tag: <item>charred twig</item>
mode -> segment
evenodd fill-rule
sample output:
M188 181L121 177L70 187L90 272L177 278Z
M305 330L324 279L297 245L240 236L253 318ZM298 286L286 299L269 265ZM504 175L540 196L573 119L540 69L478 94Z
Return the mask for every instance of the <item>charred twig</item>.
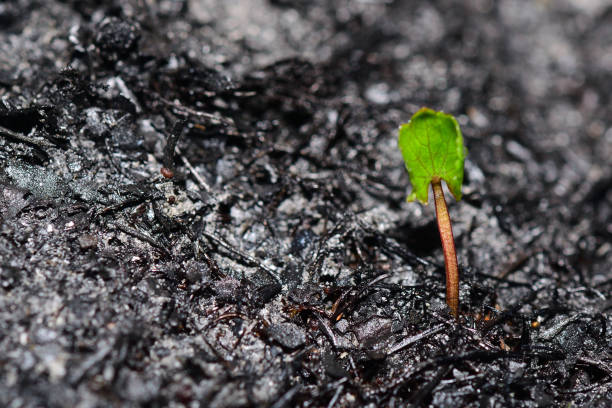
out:
M128 207L132 207L140 204L148 200L150 197L136 197L138 198L125 199L127 200L114 204L110 205L98 210L94 213L94 217L97 217L101 215L107 215Z
M218 362L229 372L233 369L231 362L227 360L224 356L222 356L220 352L214 347L212 345L207 338L207 336L202 336L202 340L214 355L217 359L217 363Z
M481 277L495 281L498 285L502 283L504 283L511 287L527 287L531 288L533 284L529 283L526 283L513 281L506 279L508 278L496 276L480 272L475 272L476 275Z
M151 237L143 233L137 231L117 222L111 224L123 232L149 244L158 249L166 256L171 256L171 255L167 248L161 244Z
M570 316L566 318L549 328L540 333L539 338L540 340L544 340L546 341L551 340L559 334L565 327L574 322L578 320L581 317L578 315L573 315L575 316Z
M296 307L290 307L290 310L293 316L294 316L302 312L312 312L313 314L317 314L324 317L324 318L329 320L330 318L329 314L323 309L319 308L315 306L307 305L300 305Z
M349 295L354 289L352 288L342 293L340 297L334 302L332 309L332 315L331 320L335 321L339 320L341 316L346 310L355 305L355 304L361 297L364 292L369 289L377 283L389 277L389 273L380 275L361 287L357 293L350 297L348 301L344 305L342 303Z
M457 355L453 355L440 357L417 364L407 369L405 372L394 378L385 386L375 390L372 390L371 394L387 394L391 391L398 392L404 384L410 380L415 375L427 369L444 365L452 365L469 361L489 362L501 359L516 359L521 360L527 357L543 358L549 360L561 360L565 358L564 354L558 351L551 351L547 354L536 352L517 352L495 351L475 351Z
M601 300L606 301L607 299L605 295L600 291L592 288L586 287L583 287L585 286L573 289L568 289L568 293L571 293L586 292L590 294L594 294L600 298Z
M68 383L74 386L78 385L93 367L102 361L108 358L108 355L116 348L117 340L118 339L114 338L112 340L102 341L98 344L97 352L86 359L77 367L73 367L68 377Z
M322 265L324 258L328 255L329 251L325 248L328 241L340 231L345 226L343 222L338 224L321 239L318 244L317 251L313 261L309 264L308 269L309 274L312 275L319 270ZM351 232L349 231L345 231L345 235Z
M419 387L419 390L415 396L411 399L412 405L417 407L423 405L422 403L440 382L452 369L452 365L440 368L434 378L429 381L423 386Z
M221 271L218 266L214 259L207 253L203 253L203 256L204 260L214 276L221 278L226 278L227 276L225 273L221 272Z
M112 80L116 85L119 90L123 96L127 98L134 106L136 113L142 113L142 107L139 102L137 98L131 90L127 86L121 77L122 76L115 76Z
M364 191L373 197L381 200L394 201L390 193L396 191L401 191L402 187L390 185L378 179L362 169L347 168L346 172L348 176L354 178ZM349 166L339 166L340 171L344 170L344 168Z
M204 230L204 223L201 222L196 225L195 231L189 231L188 234L190 239L193 243L193 252L196 259L198 260L202 258L208 267L212 275L219 278L225 278L226 276L220 269L216 262L209 253L209 248L206 242L202 240L197 238Z
M327 408L333 408L335 405L344 388L344 385L341 384L337 389L334 395L327 405Z
M156 94L156 98L160 101L173 109L176 113L184 115L191 115L209 120L210 122L218 124L223 124L228 126L235 127L235 123L231 118L227 118L201 111L195 110L184 105L177 101L170 101Z
M497 351L478 351L468 352L463 354L440 357L431 362L432 364L455 363L459 363L465 361L473 361L488 362L500 359L523 359L527 357L534 358L539 358L551 361L563 360L565 358L565 354L558 350L544 350L548 353L536 351L517 352Z
M419 341L424 338L431 336L438 333L442 331L446 325L441 323L440 325L436 327L422 332L416 335L407 338L403 340L399 343L391 347L387 351L387 355L390 355L410 345Z
M291 388L284 394L273 404L271 408L283 408L287 406L289 406L289 404L297 393L301 390L303 386L301 384L297 384Z
M222 247L227 250L248 266L254 266L259 268L266 272L270 276L278 283L280 284L281 282L280 278L276 272L262 264L262 263L255 258L250 255L243 252L235 248L230 244L221 238L211 233L202 230L202 234L208 239L217 245Z
M164 175L168 174L168 175L172 176L175 170L174 159L175 151L177 143L183 131L185 124L185 120L178 120L174 125L173 129L167 139L166 145L164 149L163 156L163 162L164 168L170 171L169 173L164 173Z
M206 182L199 174L189 161L181 152L176 146L175 151L180 157L185 166L186 166L193 176L202 189L206 192L210 192L211 188Z
M338 348L338 343L335 335L332 330L324 319L322 319L320 315L316 313L314 313L315 318L316 317L320 324L325 330L324 330L330 339L334 348Z
M104 140L104 145L106 149L107 155L108 153L108 158L112 166L117 172L118 173L124 176L128 179L132 177L128 174L124 170L119 164L115 162L115 160L113 156L113 152L111 150L110 141L108 138Z
M578 389L569 390L565 391L562 390L557 392L560 394L566 394L564 395L573 394L586 393L591 391L602 386L600 385L602 384L596 383L590 386ZM608 387L612 387L612 385L608 385Z
M252 331L259 322L255 320L245 329L243 329L233 345L233 349L235 350L240 344L242 340L247 333L252 332Z
M239 318L237 319L247 320L248 318L249 317L241 313L233 312L229 312L221 315L217 317L214 321L214 323L218 323L220 320Z
M0 125L0 135L4 136L11 139L31 145L44 151L44 148L54 147L54 145L46 140L42 139L35 139L18 132L8 129Z
M479 331L470 327L468 327L464 326L464 329L472 333L472 337L482 349L487 350L493 350L498 348L492 344L487 340L482 338Z
M612 376L612 369L608 361L608 363L607 363L603 361L593 359L585 357L579 357L577 361L586 365L588 365L596 368L604 372L609 376Z

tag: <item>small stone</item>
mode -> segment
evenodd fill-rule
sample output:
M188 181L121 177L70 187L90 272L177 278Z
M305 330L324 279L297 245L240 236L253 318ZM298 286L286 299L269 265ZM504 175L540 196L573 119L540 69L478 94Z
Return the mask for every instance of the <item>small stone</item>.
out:
M84 250L89 249L95 248L97 245L97 239L95 235L91 234L83 234L79 236L78 240L80 248Z
M306 340L306 335L304 331L296 325L292 323L271 324L268 332L270 337L284 347L291 349L297 348L305 344Z

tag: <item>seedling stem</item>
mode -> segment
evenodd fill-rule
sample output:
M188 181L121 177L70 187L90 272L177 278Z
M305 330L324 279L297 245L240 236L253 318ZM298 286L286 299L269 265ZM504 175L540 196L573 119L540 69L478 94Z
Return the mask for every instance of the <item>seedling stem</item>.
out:
M457 319L459 315L459 276L458 265L451 223L442 187L441 180L438 179L431 182L433 190L437 221L445 260L446 282L446 301L451 310L453 316Z

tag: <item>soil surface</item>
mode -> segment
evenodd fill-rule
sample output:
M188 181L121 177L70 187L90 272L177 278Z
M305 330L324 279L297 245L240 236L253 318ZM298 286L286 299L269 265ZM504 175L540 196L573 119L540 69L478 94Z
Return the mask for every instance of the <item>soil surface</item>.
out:
M413 0L258 0L62 1L8 0L0 4L0 405L8 407L244 407L371 407L422 406L445 407L609 407L612 403L612 99L612 0ZM397 127L422 106L453 113L460 121L468 151L462 201L449 201L461 271L461 319L456 323L446 307L443 258L432 206L404 202L410 185L397 145Z

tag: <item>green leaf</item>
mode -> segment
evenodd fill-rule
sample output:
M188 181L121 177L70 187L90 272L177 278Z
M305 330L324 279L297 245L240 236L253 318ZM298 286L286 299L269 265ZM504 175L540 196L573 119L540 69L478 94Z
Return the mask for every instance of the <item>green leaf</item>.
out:
M426 204L428 200L429 183L445 180L450 191L457 201L461 199L461 188L463 180L464 162L466 151L459 125L452 115L434 111L428 108L422 108L415 113L409 122L400 126L398 144L406 165L412 186L412 193L407 197L408 202L417 199Z

